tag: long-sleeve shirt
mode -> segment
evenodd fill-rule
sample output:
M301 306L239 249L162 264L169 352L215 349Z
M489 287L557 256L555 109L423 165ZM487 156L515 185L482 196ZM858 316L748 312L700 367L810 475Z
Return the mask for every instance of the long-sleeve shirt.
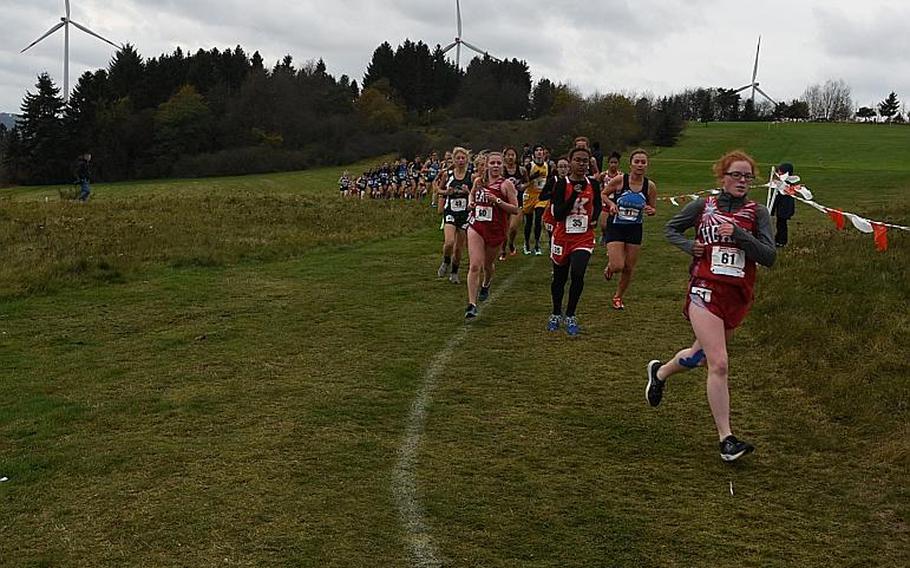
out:
M756 208L756 235L734 225L733 238L737 246L743 250L747 256L757 263L767 267L772 266L776 258L776 249L771 226L770 215L765 206L758 204ZM684 233L687 229L695 227L698 223L705 205L705 198L700 198L688 204L676 215L668 221L665 227L665 235L668 241L688 254L692 256L695 240L687 238ZM727 213L731 213L741 208L747 201L747 197L737 198L725 192L717 196L718 208Z

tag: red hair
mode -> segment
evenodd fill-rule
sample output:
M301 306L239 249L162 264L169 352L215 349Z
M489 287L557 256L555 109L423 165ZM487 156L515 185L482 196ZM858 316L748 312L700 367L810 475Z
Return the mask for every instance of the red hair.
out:
M718 181L722 181L731 164L735 162L742 161L749 163L753 174L755 174L757 165L755 161L752 157L741 150L734 150L725 154L713 164L713 171Z

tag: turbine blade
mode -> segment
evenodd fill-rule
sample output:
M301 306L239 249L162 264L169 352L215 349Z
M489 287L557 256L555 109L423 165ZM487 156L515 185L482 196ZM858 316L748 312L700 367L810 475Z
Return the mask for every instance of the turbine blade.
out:
M758 67L759 61L760 46L761 42L761 36L759 36L756 53L752 78L753 85L756 81Z
M60 22L52 27L44 34L36 40L20 51L20 53L23 53L47 37L52 34L65 25L65 21Z
M462 35L462 20L460 8L460 1L456 0L457 18L457 31L459 39Z
M84 26L72 20L69 20L70 23L84 32L93 36L109 44L118 49L122 49L122 46L115 43L103 37Z
M444 54L451 50L454 46L455 47L458 42L457 41L449 44L440 51Z
M734 93L738 93L747 89L753 86L753 84L750 84L743 86L733 91Z
M497 58L489 55L489 53L467 42L463 41L461 43L470 49L476 52L481 55L487 56L496 61L501 61Z
M69 0L65 0L66 19L69 20L70 16L70 4Z
M778 104L777 102L766 93L758 87L756 85L756 90L770 102L775 105Z

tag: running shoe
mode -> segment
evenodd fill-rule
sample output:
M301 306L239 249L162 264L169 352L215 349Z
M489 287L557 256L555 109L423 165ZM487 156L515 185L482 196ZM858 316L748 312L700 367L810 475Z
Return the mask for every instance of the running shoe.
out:
M580 331L576 316L568 316L565 318L566 326L566 331L569 336L573 337L578 335Z
M548 321L547 327L547 331L553 332L557 331L560 327L562 320L561 315L552 314Z
M625 306L621 298L617 297L614 296L612 300L612 308L615 310L623 310Z
M505 251L502 251L499 256L498 259L500 261L504 261L507 259L507 255Z
M441 263L438 269L437 274L438 277L441 278L445 277L449 267L449 265L445 263Z
M488 300L490 293L490 286L481 286L478 296L478 300L482 302Z
M475 319L478 315L478 310L475 304L469 304L465 311L465 319Z
M513 244L509 246L509 256L513 256L517 255L517 251L514 245L515 244Z
M720 454L722 459L727 462L731 462L736 460L746 454L752 453L755 449L754 446L744 441L738 440L734 435L728 435L720 444Z
M648 380L645 393L647 402L653 407L657 407L661 402L666 381L658 378L657 371L662 365L661 361L657 360L651 360L647 366L647 372Z
M537 256L541 256L542 254L542 252L540 247L539 245L534 248L534 255Z
M523 248L523 254L526 255L531 255L532 253L531 249L525 244Z
M459 284L460 282L459 274L456 271L455 273L451 273L449 277L449 281L454 284Z

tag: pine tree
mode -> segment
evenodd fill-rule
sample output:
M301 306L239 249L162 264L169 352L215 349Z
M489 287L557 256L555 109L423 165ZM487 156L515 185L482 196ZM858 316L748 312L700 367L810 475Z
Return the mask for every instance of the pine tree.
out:
M68 177L65 157L67 150L63 135L62 110L64 105L59 88L55 86L46 72L38 76L37 93L28 92L21 106L22 117L17 128L20 132L27 183L52 183L64 181Z
M900 107L900 103L895 92L892 91L885 100L881 101L878 106L879 115L883 117L887 122L891 122L892 118L899 112Z

